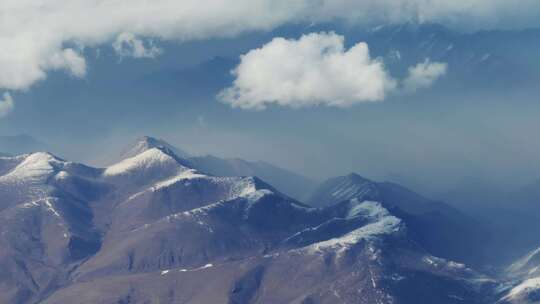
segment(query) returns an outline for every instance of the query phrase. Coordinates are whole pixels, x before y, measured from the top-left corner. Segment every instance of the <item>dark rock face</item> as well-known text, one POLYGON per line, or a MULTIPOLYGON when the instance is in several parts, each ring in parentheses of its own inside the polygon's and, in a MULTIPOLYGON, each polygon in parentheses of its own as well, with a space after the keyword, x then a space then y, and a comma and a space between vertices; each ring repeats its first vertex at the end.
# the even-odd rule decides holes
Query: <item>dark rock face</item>
POLYGON ((256 296, 259 289, 261 285, 265 269, 264 265, 260 265, 244 274, 239 280, 234 283, 234 286, 229 295, 229 304, 234 304, 251 303, 256 296))
POLYGON ((103 170, 65 161, 46 153, 40 153, 0 159, 0 267, 5 270, 0 275, 0 302, 5 303, 396 303, 418 303, 419 298, 435 303, 492 303, 491 292, 494 282, 462 264, 434 256, 429 250, 429 241, 417 236, 415 220, 419 215, 405 212, 376 195, 349 197, 323 208, 309 207, 281 193, 257 177, 221 177, 204 174, 196 170, 166 147, 153 147, 103 170))

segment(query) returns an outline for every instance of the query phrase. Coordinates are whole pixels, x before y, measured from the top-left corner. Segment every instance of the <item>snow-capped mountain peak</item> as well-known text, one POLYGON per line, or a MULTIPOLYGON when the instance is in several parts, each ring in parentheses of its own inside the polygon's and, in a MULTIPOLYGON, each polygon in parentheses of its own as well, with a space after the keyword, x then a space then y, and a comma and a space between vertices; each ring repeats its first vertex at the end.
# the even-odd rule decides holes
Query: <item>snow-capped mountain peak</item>
POLYGON ((26 155, 22 161, 12 170, 1 178, 7 180, 27 181, 36 180, 43 180, 55 172, 57 167, 65 163, 65 162, 49 153, 43 152, 38 152, 32 154, 26 155))
POLYGON ((136 140, 136 142, 124 150, 122 154, 121 159, 131 158, 151 149, 156 148, 168 150, 175 154, 178 157, 183 158, 187 158, 191 156, 188 153, 174 146, 163 140, 148 136, 144 136, 136 140))
POLYGON ((180 164, 174 156, 165 152, 163 148, 152 148, 129 158, 123 160, 118 163, 106 168, 104 172, 104 176, 112 176, 127 175, 139 170, 146 171, 155 168, 161 168, 168 171, 172 169, 180 173, 188 169, 180 164))

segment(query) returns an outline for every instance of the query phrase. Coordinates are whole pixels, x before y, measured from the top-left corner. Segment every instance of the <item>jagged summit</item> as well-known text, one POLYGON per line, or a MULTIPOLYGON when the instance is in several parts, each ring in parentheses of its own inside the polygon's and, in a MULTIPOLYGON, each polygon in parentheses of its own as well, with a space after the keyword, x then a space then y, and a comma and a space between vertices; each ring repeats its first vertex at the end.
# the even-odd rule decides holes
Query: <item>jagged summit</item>
POLYGON ((169 152, 166 148, 159 148, 153 147, 125 159, 120 162, 106 168, 103 174, 107 176, 123 175, 138 170, 147 170, 157 166, 161 167, 165 169, 173 167, 178 167, 179 170, 186 169, 178 163, 173 154, 169 152))
POLYGON ((174 146, 170 144, 164 140, 148 136, 142 136, 135 141, 135 143, 127 147, 121 155, 120 159, 125 159, 133 157, 146 151, 153 148, 160 148, 168 150, 175 154, 178 157, 183 158, 187 158, 191 155, 181 149, 174 146))
POLYGON ((347 175, 331 178, 321 184, 310 196, 307 200, 308 204, 318 207, 324 207, 355 198, 364 199, 376 199, 378 194, 378 189, 376 183, 361 176, 355 173, 351 173, 347 175))
POLYGON ((343 177, 347 178, 351 180, 365 182, 371 182, 370 180, 362 176, 357 173, 353 172, 352 172, 348 174, 343 177))
MULTIPOLYGON (((48 152, 37 152, 33 153, 12 157, 5 158, 5 175, 0 177, 0 181, 5 182, 11 181, 12 182, 20 183, 32 181, 44 181, 55 172, 61 170, 70 163, 48 152), (9 163, 11 163, 11 168, 7 168, 9 163)), ((4 170, 0 170, 1 174, 4 170)))
POLYGON ((123 160, 129 159, 153 148, 158 148, 163 152, 177 159, 178 162, 185 166, 206 174, 217 176, 256 176, 279 189, 283 193, 296 199, 301 199, 314 188, 316 182, 306 177, 263 161, 249 161, 238 158, 222 158, 211 155, 201 156, 193 156, 182 150, 168 143, 164 139, 159 139, 149 136, 143 136, 125 149, 120 158, 111 163, 116 164, 123 160))
POLYGON ((400 185, 390 182, 379 182, 368 179, 356 173, 351 173, 347 175, 331 178, 323 182, 314 190, 306 201, 310 206, 323 207, 333 205, 350 199, 369 200, 373 200, 383 202, 390 205, 396 206, 405 211, 412 214, 420 214, 433 211, 447 210, 449 207, 445 204, 433 201, 415 192, 400 185))

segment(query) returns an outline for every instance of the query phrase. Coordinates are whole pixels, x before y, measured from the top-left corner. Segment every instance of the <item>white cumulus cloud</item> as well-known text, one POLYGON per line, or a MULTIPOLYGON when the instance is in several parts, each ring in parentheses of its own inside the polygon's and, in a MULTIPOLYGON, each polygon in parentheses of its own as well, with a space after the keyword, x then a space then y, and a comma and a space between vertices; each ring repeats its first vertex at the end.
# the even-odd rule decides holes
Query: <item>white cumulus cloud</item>
POLYGON ((132 33, 124 32, 119 35, 113 43, 113 47, 115 51, 118 55, 122 57, 145 58, 154 58, 162 53, 161 49, 157 47, 151 42, 146 43, 142 40, 138 38, 132 33))
POLYGON ((0 99, 0 117, 3 117, 10 113, 14 108, 14 102, 12 96, 8 93, 4 93, 2 97, 2 99, 0 99))
POLYGON ((437 80, 441 77, 446 74, 448 67, 446 63, 436 62, 431 62, 428 58, 425 61, 415 66, 409 68, 409 72, 407 78, 403 82, 403 86, 406 92, 413 92, 417 90, 429 87, 437 80))
POLYGON ((428 59, 409 69, 409 75, 403 80, 395 80, 385 68, 382 59, 370 57, 368 45, 362 42, 356 44, 347 50, 344 45, 344 37, 333 33, 312 33, 296 39, 275 38, 270 42, 241 56, 239 65, 231 72, 235 77, 232 86, 223 90, 217 97, 223 102, 237 108, 259 110, 264 109, 271 104, 296 108, 319 105, 341 107, 348 107, 359 103, 383 101, 387 95, 396 92, 410 93, 430 86, 440 77, 446 73, 447 63, 432 62, 428 59))
POLYGON ((277 38, 258 49, 252 50, 241 57, 241 62, 232 73, 236 76, 233 86, 221 92, 220 99, 234 107, 249 109, 264 109, 266 105, 274 103, 283 106, 300 107, 304 106, 321 105, 344 107, 363 102, 372 102, 384 100, 386 94, 397 86, 395 82, 387 73, 381 60, 370 58, 367 43, 358 43, 346 51, 344 44, 344 37, 333 33, 313 33, 303 36, 297 40, 277 38))

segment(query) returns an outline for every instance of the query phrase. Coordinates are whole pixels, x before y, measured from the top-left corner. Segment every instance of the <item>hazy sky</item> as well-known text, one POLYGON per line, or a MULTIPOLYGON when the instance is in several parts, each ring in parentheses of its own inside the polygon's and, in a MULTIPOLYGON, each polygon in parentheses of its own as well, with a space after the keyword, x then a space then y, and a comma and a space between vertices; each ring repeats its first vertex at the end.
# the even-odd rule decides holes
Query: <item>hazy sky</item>
POLYGON ((6 0, 0 10, 0 135, 28 133, 47 143, 58 153, 74 160, 103 164, 112 154, 139 135, 152 135, 164 138, 190 152, 267 160, 318 179, 353 171, 379 179, 394 179, 435 192, 447 190, 471 178, 495 183, 517 185, 540 178, 540 143, 533 138, 540 127, 538 95, 540 35, 540 2, 531 0, 515 2, 500 0, 450 1, 399 0, 269 1, 213 1, 207 5, 192 0, 162 1, 61 1, 6 0))

